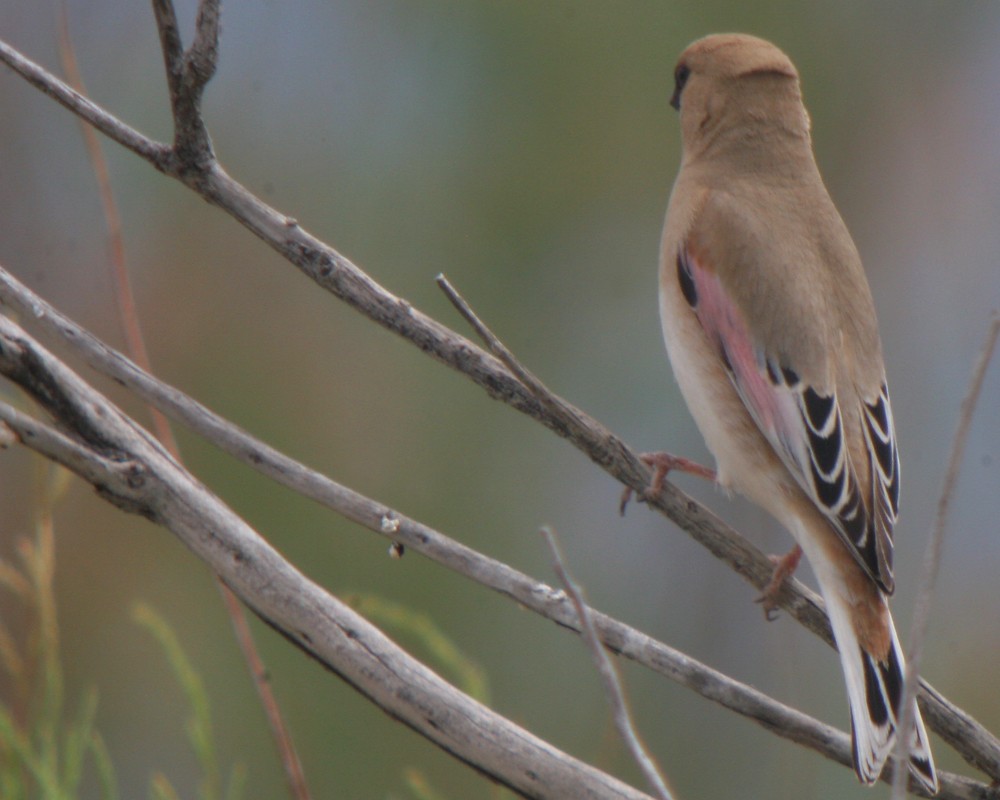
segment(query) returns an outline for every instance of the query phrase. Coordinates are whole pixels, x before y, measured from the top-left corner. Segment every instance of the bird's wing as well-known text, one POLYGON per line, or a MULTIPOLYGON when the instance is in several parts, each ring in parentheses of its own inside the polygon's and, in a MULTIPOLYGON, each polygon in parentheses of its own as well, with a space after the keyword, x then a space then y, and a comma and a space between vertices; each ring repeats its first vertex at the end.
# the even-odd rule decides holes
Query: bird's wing
POLYGON ((682 292, 710 341, 714 344, 736 390, 762 433, 818 509, 828 518, 861 565, 887 593, 893 590, 892 563, 892 531, 898 511, 899 466, 888 392, 885 382, 870 400, 855 395, 840 397, 834 387, 821 391, 801 377, 808 369, 790 362, 788 355, 769 352, 751 333, 745 315, 706 259, 682 244, 676 260, 677 279, 682 292), (845 438, 844 412, 852 413, 860 423, 852 426, 864 440, 855 448, 845 438), (862 453, 868 463, 858 470, 851 453, 862 453), (870 476, 870 486, 860 486, 859 474, 870 476), (857 403, 859 408, 844 408, 844 403, 857 403))

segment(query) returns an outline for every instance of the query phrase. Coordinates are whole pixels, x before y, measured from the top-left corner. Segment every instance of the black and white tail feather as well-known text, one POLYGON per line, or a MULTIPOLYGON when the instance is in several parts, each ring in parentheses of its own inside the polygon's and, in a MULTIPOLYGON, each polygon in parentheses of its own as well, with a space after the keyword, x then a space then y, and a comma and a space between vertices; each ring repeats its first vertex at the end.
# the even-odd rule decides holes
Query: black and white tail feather
MULTIPOLYGON (((856 773, 863 783, 872 784, 878 779, 895 746, 901 709, 905 662, 895 629, 890 618, 891 646, 885 661, 879 661, 860 646, 850 620, 848 606, 838 597, 831 597, 825 592, 827 608, 839 650, 846 682, 852 722, 853 760, 856 773)), ((914 709, 914 726, 909 744, 909 769, 918 782, 932 795, 938 791, 938 783, 925 728, 919 711, 914 709)))

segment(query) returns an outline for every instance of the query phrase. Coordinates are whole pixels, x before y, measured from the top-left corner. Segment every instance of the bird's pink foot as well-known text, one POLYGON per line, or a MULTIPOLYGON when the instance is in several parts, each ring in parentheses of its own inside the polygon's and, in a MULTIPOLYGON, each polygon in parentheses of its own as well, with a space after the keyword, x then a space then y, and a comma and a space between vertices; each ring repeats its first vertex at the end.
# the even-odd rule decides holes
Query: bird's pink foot
MULTIPOLYGON (((683 457, 674 456, 665 452, 653 452, 639 454, 640 460, 653 469, 653 475, 649 485, 643 492, 640 500, 644 500, 659 493, 662 489, 667 476, 671 470, 682 471, 705 478, 714 482, 717 478, 715 471, 683 457)), ((620 513, 624 515, 626 508, 632 497, 634 491, 629 487, 625 487, 620 500, 620 513)))
POLYGON ((786 580, 794 573, 802 557, 802 549, 797 545, 783 556, 768 556, 774 565, 774 569, 770 580, 755 601, 761 604, 767 621, 773 621, 777 615, 777 596, 786 580))

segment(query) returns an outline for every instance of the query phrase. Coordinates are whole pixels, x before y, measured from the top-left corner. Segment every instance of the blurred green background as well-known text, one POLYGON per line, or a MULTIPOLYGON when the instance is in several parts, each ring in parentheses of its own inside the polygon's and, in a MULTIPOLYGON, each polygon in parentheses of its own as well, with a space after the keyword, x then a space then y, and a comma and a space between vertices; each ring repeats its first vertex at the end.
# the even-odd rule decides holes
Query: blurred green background
MULTIPOLYGON (((225 4, 220 68, 206 94, 206 113, 218 154, 230 173, 422 310, 467 333, 432 278, 443 270, 510 347, 554 390, 592 414, 638 449, 667 449, 703 460, 708 457, 671 377, 660 338, 654 285, 660 224, 678 159, 678 123, 668 104, 675 56, 693 39, 713 31, 744 30, 778 42, 800 67, 820 167, 865 259, 879 311, 903 461, 903 512, 897 535, 896 622, 904 639, 958 408, 992 308, 1000 304, 1000 11, 996 2, 502 2, 365 0, 285 3, 260 0, 225 4)), ((151 356, 158 374, 285 451, 333 477, 537 577, 553 581, 538 527, 546 522, 558 530, 570 567, 597 607, 842 729, 849 723, 841 675, 834 653, 786 618, 766 625, 750 588, 667 522, 638 505, 618 518, 619 486, 568 445, 326 295, 228 218, 123 150, 106 144, 151 356)), ((211 576, 168 532, 112 509, 77 480, 57 513, 57 589, 69 698, 97 686, 99 718, 127 797, 145 796, 150 774, 163 770, 187 798, 199 779, 183 737, 185 706, 161 650, 129 617, 134 602, 146 601, 168 618, 209 686, 222 762, 247 764, 251 797, 284 797, 281 771, 211 576)), ((412 554, 390 561, 385 541, 277 487, 180 430, 188 466, 307 574, 336 593, 366 592, 430 616, 489 676, 493 707, 560 747, 642 786, 641 779, 615 738, 595 671, 578 639, 412 554)), ((0 263, 98 335, 120 346, 99 198, 74 118, 5 69, 0 74, 0 263)), ((1000 730, 997 488, 1000 484, 1000 364, 987 379, 956 496, 922 672, 936 687, 994 730, 1000 730)), ((403 771, 416 767, 445 798, 492 796, 491 785, 391 720, 255 620, 259 641, 317 798, 408 798, 403 771)), ((847 771, 768 733, 631 664, 623 670, 642 732, 681 797, 871 797, 847 771)), ((170 139, 170 121, 157 37, 148 3, 68 0, 68 11, 81 68, 93 99, 152 137, 170 139)), ((0 455, 0 557, 11 558, 17 538, 30 534, 35 489, 29 457, 15 448, 0 455)), ((55 4, 8 0, 0 10, 0 37, 57 72, 55 4)), ((771 552, 784 552, 790 538, 762 513, 683 475, 677 481, 771 552)), ((949 748, 933 736, 940 768, 963 768, 949 748)), ((143 421, 141 405, 84 371, 143 421)), ((0 613, 15 626, 25 612, 4 595, 0 613)), ((195 3, 178 4, 188 42, 195 3)))

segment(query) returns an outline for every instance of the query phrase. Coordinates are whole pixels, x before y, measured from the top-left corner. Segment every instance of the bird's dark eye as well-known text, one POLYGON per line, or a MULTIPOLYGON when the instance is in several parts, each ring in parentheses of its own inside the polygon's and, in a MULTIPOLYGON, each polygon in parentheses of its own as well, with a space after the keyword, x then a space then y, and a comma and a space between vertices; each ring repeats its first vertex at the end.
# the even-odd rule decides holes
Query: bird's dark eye
POLYGON ((691 69, 685 64, 683 63, 678 65, 675 71, 675 86, 678 91, 683 90, 684 87, 690 75, 691 69))
POLYGON ((670 103, 675 109, 680 110, 681 95, 686 84, 690 76, 691 72, 690 68, 686 64, 682 63, 677 66, 674 73, 675 83, 675 90, 671 99, 670 103))

